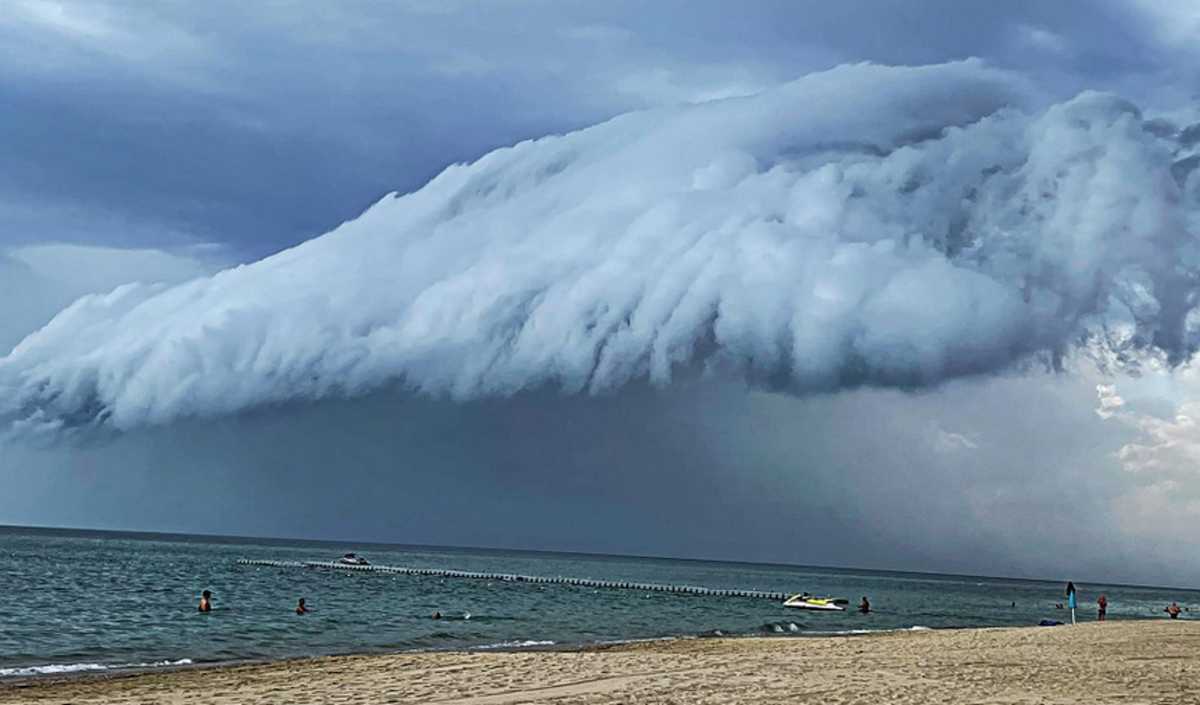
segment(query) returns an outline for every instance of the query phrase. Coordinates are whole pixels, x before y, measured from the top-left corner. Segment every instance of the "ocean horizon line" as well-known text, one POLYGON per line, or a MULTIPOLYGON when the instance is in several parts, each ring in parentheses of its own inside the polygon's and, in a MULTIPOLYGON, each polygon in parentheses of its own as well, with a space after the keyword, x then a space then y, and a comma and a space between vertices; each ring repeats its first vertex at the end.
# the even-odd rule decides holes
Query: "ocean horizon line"
MULTIPOLYGON (((738 565, 783 569, 825 570, 865 574, 887 574, 924 578, 941 578, 1008 581, 1020 583, 1064 583, 1064 578, 1029 577, 928 571, 841 565, 825 565, 771 561, 758 561, 692 556, 680 556, 524 547, 413 543, 372 539, 318 538, 298 536, 276 536, 102 528, 71 526, 0 524, 0 532, 15 533, 23 531, 45 534, 84 536, 91 534, 102 534, 137 540, 202 539, 213 544, 264 543, 285 545, 299 543, 323 546, 397 548, 457 552, 514 553, 547 556, 578 557, 593 559, 626 559, 738 565)), ((1200 587, 1190 587, 1179 585, 1160 585, 1089 579, 1089 575, 1071 581, 1081 585, 1096 584, 1113 587, 1164 590, 1200 591, 1200 587)))

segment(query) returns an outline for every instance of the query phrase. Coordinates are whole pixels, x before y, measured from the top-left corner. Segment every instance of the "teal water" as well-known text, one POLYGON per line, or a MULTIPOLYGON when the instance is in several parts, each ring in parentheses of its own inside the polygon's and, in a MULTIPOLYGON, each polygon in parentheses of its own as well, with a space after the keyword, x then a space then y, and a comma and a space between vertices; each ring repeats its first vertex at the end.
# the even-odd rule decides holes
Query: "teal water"
MULTIPOLYGON (((637 639, 720 634, 798 636, 895 629, 1030 625, 1044 619, 1069 620, 1065 611, 1054 608, 1064 586, 1057 582, 700 561, 463 549, 0 528, 0 677, 176 664, 415 649, 474 649, 564 646, 637 639), (338 571, 238 566, 235 559, 328 560, 354 550, 377 564, 455 569, 828 594, 857 600, 867 594, 875 610, 870 614, 797 611, 766 599, 715 597, 338 571), (195 611, 200 590, 213 590, 215 611, 205 616, 195 611), (300 617, 293 612, 297 597, 305 597, 312 612, 300 617), (451 619, 431 620, 434 610, 451 619)), ((1161 618, 1163 606, 1174 600, 1193 609, 1184 618, 1200 617, 1200 591, 1078 583, 1082 620, 1095 620, 1094 599, 1103 591, 1110 599, 1109 618, 1161 618)))

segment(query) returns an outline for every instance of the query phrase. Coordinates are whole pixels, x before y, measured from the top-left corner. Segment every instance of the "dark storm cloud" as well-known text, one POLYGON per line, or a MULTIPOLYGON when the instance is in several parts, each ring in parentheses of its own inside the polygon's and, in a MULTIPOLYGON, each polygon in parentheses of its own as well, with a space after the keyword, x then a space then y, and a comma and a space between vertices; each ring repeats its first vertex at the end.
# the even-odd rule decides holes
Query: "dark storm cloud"
POLYGON ((867 391, 804 400, 707 382, 681 385, 671 390, 630 389, 618 396, 595 398, 537 394, 463 404, 386 394, 352 402, 292 405, 222 420, 140 432, 63 457, 58 452, 6 447, 5 483, 20 490, 0 499, 0 513, 6 520, 110 527, 649 554, 1042 577, 1068 574, 1137 582, 1177 583, 1198 578, 1195 565, 1177 560, 1178 544, 1138 542, 1110 520, 1128 488, 1128 479, 1106 456, 1120 445, 1122 434, 1097 435, 1089 386, 1066 378, 1033 377, 958 383, 933 395, 867 391), (1018 420, 1009 413, 1017 405, 1026 411, 1018 420))
MULTIPOLYGON (((0 444, 0 523, 30 523, 666 554, 1052 577, 1066 573, 1135 582, 1185 582, 1200 579, 1190 546, 1195 510, 1168 497, 1149 509, 1179 519, 1158 534, 1140 532, 1145 513, 1120 514, 1143 479, 1123 470, 1111 454, 1145 438, 1093 415, 1093 379, 1032 376, 957 380, 920 396, 865 389, 800 399, 707 382, 648 389, 640 382, 599 397, 523 392, 512 398, 454 402, 378 392, 361 399, 278 402, 228 416, 133 430, 104 444, 37 448, 0 444)), ((219 242, 246 260, 315 235, 357 214, 385 192, 414 190, 449 162, 476 157, 495 146, 591 123, 628 109, 747 93, 841 62, 925 63, 976 55, 1035 81, 1056 100, 1086 88, 1113 88, 1150 110, 1194 91, 1194 50, 1168 2, 936 2, 854 3, 630 3, 186 4, 13 2, 0 17, 0 236, 6 246, 49 239, 126 246, 219 242)), ((124 278, 97 279, 82 288, 71 277, 91 271, 94 255, 76 253, 49 270, 10 255, 0 260, 1 340, 14 341, 79 292, 108 290, 124 278)), ((117 268, 128 280, 177 281, 179 268, 159 271, 133 260, 117 268)), ((1176 418, 1169 439, 1190 430, 1176 418)))
POLYGON ((1001 66, 1038 69, 1056 90, 1139 84, 1131 78, 1163 75, 1177 50, 1158 40, 1155 23, 1134 7, 1114 2, 763 3, 740 9, 724 3, 422 3, 385 4, 205 3, 59 3, 25 0, 9 7, 0 23, 0 137, 6 164, 0 171, 0 231, 7 242, 67 240, 129 246, 201 240, 224 242, 251 258, 323 232, 355 215, 385 192, 413 190, 447 164, 526 137, 574 128, 636 107, 745 92, 841 62, 928 63, 978 54, 1001 66))

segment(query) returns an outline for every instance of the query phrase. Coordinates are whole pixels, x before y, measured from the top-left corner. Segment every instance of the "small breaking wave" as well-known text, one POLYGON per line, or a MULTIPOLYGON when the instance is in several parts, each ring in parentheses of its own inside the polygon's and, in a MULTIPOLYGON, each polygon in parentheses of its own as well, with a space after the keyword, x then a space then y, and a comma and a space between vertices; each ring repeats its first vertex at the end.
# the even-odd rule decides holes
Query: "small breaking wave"
POLYGON ((512 641, 506 641, 483 645, 478 646, 473 648, 482 650, 527 648, 541 646, 551 646, 557 643, 551 640, 514 640, 512 641))
POLYGON ((194 661, 186 659, 114 664, 86 663, 53 664, 19 667, 0 668, 0 678, 13 677, 25 677, 116 670, 139 669, 191 665, 194 661))
POLYGON ((780 621, 778 622, 769 622, 762 625, 758 628, 759 633, 766 634, 777 634, 800 633, 804 628, 803 624, 790 621, 780 621))
POLYGON ((904 628, 882 629, 869 629, 863 628, 840 630, 832 630, 810 631, 803 633, 807 636, 846 636, 876 634, 885 634, 903 632, 932 631, 931 627, 916 625, 915 626, 904 628))

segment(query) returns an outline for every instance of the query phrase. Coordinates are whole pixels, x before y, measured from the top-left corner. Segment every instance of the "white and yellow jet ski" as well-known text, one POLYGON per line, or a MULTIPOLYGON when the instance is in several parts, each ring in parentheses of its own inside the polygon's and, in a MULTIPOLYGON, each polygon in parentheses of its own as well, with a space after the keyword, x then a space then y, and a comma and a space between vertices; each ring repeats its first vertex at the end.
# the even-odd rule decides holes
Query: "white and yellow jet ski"
POLYGON ((823 611, 844 611, 845 600, 832 598, 818 597, 803 593, 804 594, 793 595, 783 602, 783 606, 796 608, 823 611))

